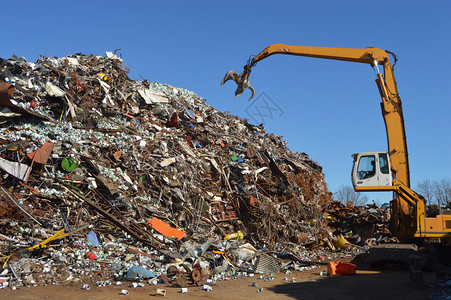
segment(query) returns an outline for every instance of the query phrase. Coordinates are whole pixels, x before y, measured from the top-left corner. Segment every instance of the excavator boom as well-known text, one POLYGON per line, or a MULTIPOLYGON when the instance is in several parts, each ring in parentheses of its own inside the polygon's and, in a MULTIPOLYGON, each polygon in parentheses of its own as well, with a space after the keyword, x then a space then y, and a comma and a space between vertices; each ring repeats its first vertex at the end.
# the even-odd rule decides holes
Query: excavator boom
POLYGON ((355 62, 372 64, 376 60, 379 64, 383 64, 389 58, 386 52, 378 48, 369 48, 359 49, 343 48, 323 47, 301 46, 296 46, 281 44, 272 44, 266 48, 252 59, 251 64, 253 66, 259 61, 274 54, 285 54, 309 57, 355 62))
POLYGON ((378 85, 382 100, 381 105, 385 123, 392 170, 395 177, 405 185, 410 187, 410 181, 407 146, 405 136, 404 121, 402 113, 401 100, 399 97, 392 67, 390 63, 390 58, 386 51, 379 48, 363 48, 359 49, 345 48, 320 47, 302 46, 294 46, 282 44, 272 44, 266 48, 257 55, 250 59, 244 67, 244 71, 239 75, 234 71, 229 71, 222 81, 221 86, 228 80, 233 80, 237 83, 238 87, 235 93, 236 97, 240 96, 247 87, 253 92, 252 96, 249 100, 253 98, 255 92, 250 83, 249 76, 253 67, 260 61, 274 54, 279 54, 300 56, 364 63, 369 64, 374 67, 377 73, 376 83, 378 85), (378 67, 380 64, 384 69, 384 76, 379 72, 378 67))

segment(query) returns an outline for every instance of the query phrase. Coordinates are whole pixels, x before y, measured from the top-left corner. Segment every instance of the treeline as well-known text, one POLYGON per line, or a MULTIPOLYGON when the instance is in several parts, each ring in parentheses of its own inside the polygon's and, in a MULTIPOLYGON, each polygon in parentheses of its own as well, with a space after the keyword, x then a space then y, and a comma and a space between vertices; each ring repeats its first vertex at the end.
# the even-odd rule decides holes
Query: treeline
POLYGON ((435 204, 443 208, 446 207, 451 209, 451 180, 447 178, 437 181, 432 181, 428 179, 422 181, 417 185, 416 192, 422 195, 427 201, 428 205, 435 204))

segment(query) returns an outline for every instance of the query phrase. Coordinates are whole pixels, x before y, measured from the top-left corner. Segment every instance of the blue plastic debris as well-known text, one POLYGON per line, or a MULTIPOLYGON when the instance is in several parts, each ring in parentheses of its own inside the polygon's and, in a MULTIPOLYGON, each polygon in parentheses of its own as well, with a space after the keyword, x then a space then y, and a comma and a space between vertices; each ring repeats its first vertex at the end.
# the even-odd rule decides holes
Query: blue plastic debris
POLYGON ((134 279, 138 277, 143 278, 154 278, 155 276, 155 274, 151 271, 146 269, 146 268, 138 266, 134 266, 129 269, 125 277, 127 278, 125 279, 134 279))
POLYGON ((90 232, 86 234, 86 237, 91 245, 94 247, 99 247, 100 245, 100 243, 97 236, 95 231, 93 230, 90 231, 90 232))
POLYGON ((189 109, 185 111, 186 118, 187 116, 189 119, 193 119, 195 117, 195 113, 191 110, 189 109))

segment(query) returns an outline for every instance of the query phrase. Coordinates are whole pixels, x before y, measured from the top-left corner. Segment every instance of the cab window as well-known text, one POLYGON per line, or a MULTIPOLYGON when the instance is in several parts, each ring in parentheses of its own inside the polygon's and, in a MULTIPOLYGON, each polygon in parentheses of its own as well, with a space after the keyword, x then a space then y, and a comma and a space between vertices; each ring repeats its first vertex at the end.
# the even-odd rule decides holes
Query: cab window
POLYGON ((388 158, 386 153, 381 153, 380 152, 379 157, 380 170, 382 174, 389 174, 388 158))
POLYGON ((359 161, 357 172, 357 175, 360 180, 365 179, 372 178, 375 174, 375 156, 373 155, 368 155, 366 156, 362 156, 359 161))

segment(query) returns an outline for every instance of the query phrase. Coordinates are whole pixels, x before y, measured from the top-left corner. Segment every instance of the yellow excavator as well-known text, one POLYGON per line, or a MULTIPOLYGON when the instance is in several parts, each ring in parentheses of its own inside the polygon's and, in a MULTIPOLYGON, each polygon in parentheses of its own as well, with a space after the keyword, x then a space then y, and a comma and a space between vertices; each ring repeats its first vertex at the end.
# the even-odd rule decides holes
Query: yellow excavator
POLYGON ((385 124, 388 143, 388 152, 370 152, 353 154, 352 183, 356 192, 378 191, 394 191, 394 199, 391 203, 391 232, 401 241, 417 242, 426 238, 432 238, 444 241, 451 239, 451 214, 442 213, 430 218, 426 215, 426 200, 410 188, 410 179, 408 155, 401 100, 399 96, 392 66, 389 55, 393 55, 396 64, 396 56, 391 52, 372 47, 359 49, 347 48, 296 46, 281 44, 272 44, 257 55, 250 57, 241 74, 238 75, 235 71, 229 71, 222 80, 221 86, 229 80, 235 81, 238 86, 235 93, 236 97, 240 96, 246 88, 252 91, 251 100, 256 93, 249 80, 249 76, 253 67, 260 61, 274 54, 283 54, 345 61, 370 64, 373 68, 376 76, 376 82, 381 98, 381 109, 385 124), (379 69, 383 69, 383 74, 379 69))

